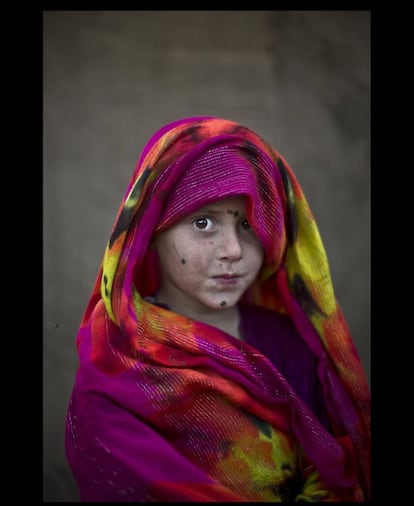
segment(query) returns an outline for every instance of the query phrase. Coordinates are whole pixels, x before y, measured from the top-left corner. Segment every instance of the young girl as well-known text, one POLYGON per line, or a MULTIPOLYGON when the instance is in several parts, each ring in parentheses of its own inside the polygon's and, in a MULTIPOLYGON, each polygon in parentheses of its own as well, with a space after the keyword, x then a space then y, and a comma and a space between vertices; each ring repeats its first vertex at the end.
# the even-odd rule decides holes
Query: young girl
POLYGON ((81 501, 130 502, 324 502, 362 502, 370 500, 370 395, 364 371, 333 291, 327 258, 312 214, 293 172, 281 155, 255 132, 232 121, 213 117, 192 117, 169 123, 153 135, 143 150, 119 210, 77 338, 80 363, 67 413, 66 440, 67 458, 78 484, 81 501))

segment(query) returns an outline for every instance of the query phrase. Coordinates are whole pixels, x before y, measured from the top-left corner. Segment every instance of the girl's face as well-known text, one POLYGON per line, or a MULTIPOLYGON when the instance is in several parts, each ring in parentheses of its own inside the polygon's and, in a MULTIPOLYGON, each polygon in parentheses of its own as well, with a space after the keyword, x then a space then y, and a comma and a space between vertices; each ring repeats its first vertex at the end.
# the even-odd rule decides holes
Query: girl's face
POLYGON ((203 206, 182 220, 156 236, 155 243, 160 260, 162 283, 159 300, 168 304, 174 310, 185 308, 184 314, 199 313, 207 309, 222 310, 236 305, 242 295, 255 279, 262 265, 264 254, 263 247, 247 222, 244 196, 225 198, 203 206))

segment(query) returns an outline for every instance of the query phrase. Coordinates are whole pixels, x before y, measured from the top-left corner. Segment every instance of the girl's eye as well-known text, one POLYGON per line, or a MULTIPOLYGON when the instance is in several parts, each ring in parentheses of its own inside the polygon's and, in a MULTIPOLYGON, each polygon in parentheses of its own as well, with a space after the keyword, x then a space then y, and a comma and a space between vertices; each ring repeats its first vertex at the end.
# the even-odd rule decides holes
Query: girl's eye
POLYGON ((210 230, 213 226, 212 220, 206 217, 201 217, 193 220, 193 223, 196 228, 200 230, 210 230))
POLYGON ((247 220, 246 218, 245 221, 244 219, 242 223, 241 221, 241 228, 246 231, 252 230, 251 229, 250 225, 247 220))

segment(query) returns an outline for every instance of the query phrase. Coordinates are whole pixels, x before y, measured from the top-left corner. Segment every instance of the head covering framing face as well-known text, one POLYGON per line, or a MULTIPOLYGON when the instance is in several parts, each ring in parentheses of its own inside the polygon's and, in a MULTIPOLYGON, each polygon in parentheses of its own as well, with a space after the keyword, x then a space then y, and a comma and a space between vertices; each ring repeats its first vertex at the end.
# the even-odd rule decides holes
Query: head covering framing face
POLYGON ((369 497, 370 481, 369 461, 370 435, 369 389, 360 360, 334 293, 326 255, 315 220, 294 173, 281 155, 255 132, 237 123, 224 119, 206 116, 186 118, 170 123, 153 135, 143 150, 120 207, 89 304, 85 312, 78 338, 78 347, 87 334, 91 332, 93 360, 100 369, 111 375, 132 368, 140 354, 152 365, 163 363, 166 350, 171 343, 194 355, 209 348, 203 345, 205 333, 203 325, 175 315, 174 317, 146 302, 143 298, 156 292, 159 282, 156 252, 150 247, 154 234, 167 228, 206 203, 228 196, 246 195, 248 221, 264 247, 265 260, 257 281, 245 292, 243 300, 288 315, 306 343, 318 359, 318 372, 336 439, 334 444, 324 433, 317 442, 300 413, 292 419, 292 429, 328 484, 354 479, 363 497, 369 497), (353 477, 347 476, 346 463, 358 455, 358 474, 353 477), (98 336, 105 325, 105 340, 98 336))
POLYGON ((284 222, 285 220, 282 179, 274 164, 265 153, 258 152, 253 145, 235 143, 219 144, 212 145, 188 166, 184 158, 179 161, 186 167, 185 171, 168 196, 156 230, 161 231, 165 229, 197 209, 211 202, 227 197, 238 195, 243 195, 247 197, 247 218, 265 248, 267 263, 279 263, 285 247, 286 239, 284 222))

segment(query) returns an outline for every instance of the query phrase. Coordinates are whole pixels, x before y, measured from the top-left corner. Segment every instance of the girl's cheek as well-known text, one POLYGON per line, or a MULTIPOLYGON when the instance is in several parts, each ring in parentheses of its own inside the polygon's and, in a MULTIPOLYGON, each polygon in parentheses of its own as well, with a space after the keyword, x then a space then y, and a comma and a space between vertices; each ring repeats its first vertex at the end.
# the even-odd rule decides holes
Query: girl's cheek
POLYGON ((179 255, 178 260, 182 267, 194 270, 207 267, 215 258, 215 248, 214 241, 201 241, 194 244, 193 242, 189 243, 187 241, 185 249, 184 247, 179 248, 179 255))

